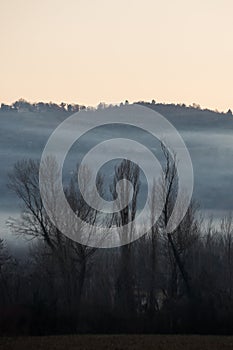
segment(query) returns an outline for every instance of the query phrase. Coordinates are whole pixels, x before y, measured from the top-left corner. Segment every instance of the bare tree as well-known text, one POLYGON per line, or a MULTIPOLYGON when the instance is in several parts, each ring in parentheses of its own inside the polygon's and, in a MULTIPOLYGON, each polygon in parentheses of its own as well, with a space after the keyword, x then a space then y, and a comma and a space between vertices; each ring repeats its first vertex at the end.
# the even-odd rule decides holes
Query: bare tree
POLYGON ((121 200, 120 206, 122 207, 122 203, 130 203, 121 210, 115 214, 113 214, 113 223, 118 227, 120 227, 119 234, 120 243, 124 244, 120 247, 120 260, 119 275, 117 279, 116 287, 121 307, 126 313, 126 309, 131 316, 135 311, 134 299, 135 293, 135 280, 133 265, 132 248, 132 244, 125 245, 125 241, 131 241, 135 232, 135 227, 134 222, 137 210, 137 203, 140 184, 139 174, 140 175, 138 166, 128 160, 123 160, 115 169, 115 175, 113 185, 111 189, 114 198, 116 198, 116 185, 123 179, 129 180, 127 182, 121 183, 119 200, 121 200), (129 181, 131 184, 133 192, 131 203, 130 200, 130 190, 129 181))
MULTIPOLYGON (((49 249, 50 254, 52 254, 59 268, 65 282, 63 285, 65 289, 67 306, 72 314, 76 313, 78 316, 80 309, 80 303, 83 291, 88 264, 97 249, 82 245, 64 236, 50 220, 44 208, 40 194, 39 185, 39 162, 31 160, 23 160, 16 164, 13 171, 9 176, 9 186, 17 195, 23 203, 22 213, 20 219, 13 219, 9 220, 9 224, 14 233, 22 236, 28 239, 42 239, 49 249)), ((79 190, 77 183, 77 172, 74 176, 66 190, 67 199, 74 212, 82 218, 92 224, 94 229, 94 225, 97 220, 97 214, 85 204, 79 190)), ((49 178, 48 185, 48 195, 51 206, 57 204, 56 180, 58 171, 58 167, 55 160, 51 158, 47 160, 46 169, 49 178)), ((88 168, 83 169, 82 178, 86 183, 84 187, 87 190, 91 190, 89 181, 88 168)), ((93 232, 83 232, 81 227, 76 227, 80 232, 90 237, 93 232)), ((101 192, 102 181, 99 177, 98 182, 99 189, 101 192)), ((74 224, 69 222, 67 229, 75 229, 70 225, 74 224)), ((61 217, 65 218, 66 213, 61 212, 61 217)))
POLYGON ((149 299, 147 305, 148 310, 151 322, 154 316, 156 308, 158 308, 157 295, 158 286, 156 284, 156 279, 158 271, 158 262, 159 234, 159 230, 158 223, 154 224, 154 218, 156 214, 156 205, 157 197, 156 184, 154 181, 152 192, 150 195, 150 209, 149 216, 151 223, 151 229, 147 236, 148 244, 147 244, 149 264, 149 299))
MULTIPOLYGON (((195 242, 197 231, 197 222, 195 219, 195 208, 194 204, 191 204, 183 220, 177 228, 175 232, 171 233, 168 232, 164 237, 167 248, 167 253, 169 261, 170 261, 171 277, 170 291, 172 295, 176 295, 177 293, 179 275, 180 275, 186 289, 187 295, 191 296, 190 276, 189 276, 185 265, 185 261, 187 256, 187 249, 195 242)), ((161 178, 161 182, 157 188, 157 200, 163 205, 162 214, 158 222, 159 229, 162 234, 166 228, 175 203, 178 189, 178 181, 176 168, 177 164, 175 153, 172 156, 162 143, 161 145, 165 161, 164 171, 161 178)))
POLYGON ((223 246, 223 250, 224 254, 223 259, 225 267, 224 270, 224 279, 225 289, 228 296, 230 300, 232 300, 233 294, 233 220, 232 213, 230 213, 230 214, 222 219, 221 226, 221 230, 223 246))
POLYGON ((10 259, 10 257, 6 249, 5 243, 4 243, 3 239, 0 238, 0 291, 1 299, 6 301, 6 300, 11 298, 8 284, 8 279, 5 273, 6 266, 10 259))

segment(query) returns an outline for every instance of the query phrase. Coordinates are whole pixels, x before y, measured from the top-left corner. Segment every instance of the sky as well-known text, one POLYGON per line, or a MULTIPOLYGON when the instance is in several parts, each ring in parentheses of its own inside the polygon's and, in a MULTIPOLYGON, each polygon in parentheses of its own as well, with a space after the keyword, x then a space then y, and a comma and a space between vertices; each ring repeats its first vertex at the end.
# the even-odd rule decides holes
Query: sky
POLYGON ((46 101, 76 103, 88 105, 96 105, 100 102, 117 103, 127 99, 131 102, 141 100, 149 101, 153 99, 159 102, 197 103, 204 107, 221 110, 233 109, 233 47, 232 43, 233 33, 233 0, 227 0, 78 0, 0 0, 0 102, 11 103, 20 98, 25 98, 31 102, 46 101))

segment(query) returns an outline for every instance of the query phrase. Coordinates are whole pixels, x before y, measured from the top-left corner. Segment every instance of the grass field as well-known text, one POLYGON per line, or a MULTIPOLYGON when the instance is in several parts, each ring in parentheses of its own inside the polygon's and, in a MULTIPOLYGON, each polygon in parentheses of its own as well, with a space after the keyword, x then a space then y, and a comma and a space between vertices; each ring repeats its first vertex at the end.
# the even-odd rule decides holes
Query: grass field
POLYGON ((83 335, 79 336, 75 335, 71 336, 60 336, 38 337, 0 337, 0 349, 3 350, 60 350, 96 350, 100 349, 119 350, 145 350, 170 350, 213 350, 217 349, 222 350, 229 349, 233 349, 233 337, 215 336, 193 336, 141 335, 83 335))

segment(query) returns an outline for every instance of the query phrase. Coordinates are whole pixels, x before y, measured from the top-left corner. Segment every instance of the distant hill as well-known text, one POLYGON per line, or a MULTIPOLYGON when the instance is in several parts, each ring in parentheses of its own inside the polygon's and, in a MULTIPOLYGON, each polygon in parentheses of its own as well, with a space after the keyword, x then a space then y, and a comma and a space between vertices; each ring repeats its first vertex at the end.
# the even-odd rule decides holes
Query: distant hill
MULTIPOLYGON (((225 212, 233 209, 233 117, 231 112, 223 113, 201 109, 197 106, 191 106, 155 103, 137 102, 143 105, 153 109, 165 116, 177 129, 184 139, 190 152, 193 163, 195 179, 194 188, 194 196, 204 211, 220 216, 225 212)), ((23 158, 39 158, 49 136, 59 123, 75 111, 86 108, 85 106, 61 104, 28 104, 21 99, 21 103, 15 103, 10 106, 2 105, 0 111, 0 157, 1 161, 0 174, 0 210, 3 226, 6 217, 13 213, 18 212, 19 208, 16 199, 7 187, 7 174, 12 168, 16 161, 23 158)), ((110 136, 105 128, 100 135, 96 133, 96 140, 110 136)), ((98 108, 111 108, 102 103, 98 108)), ((78 152, 84 152, 85 147, 78 152)), ((132 138, 135 137, 132 130, 132 138)))

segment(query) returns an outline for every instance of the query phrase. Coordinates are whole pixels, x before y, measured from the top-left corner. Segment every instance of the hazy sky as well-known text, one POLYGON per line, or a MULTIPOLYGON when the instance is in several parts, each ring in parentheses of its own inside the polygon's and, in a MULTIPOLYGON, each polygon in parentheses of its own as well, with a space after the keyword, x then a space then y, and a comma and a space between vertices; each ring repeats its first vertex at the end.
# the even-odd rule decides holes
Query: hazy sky
POLYGON ((76 102, 94 106, 101 101, 111 102, 146 100, 154 99, 163 102, 172 102, 199 103, 204 107, 223 110, 233 107, 233 0, 91 0, 0 0, 0 102, 11 102, 21 97, 32 101, 76 102))

